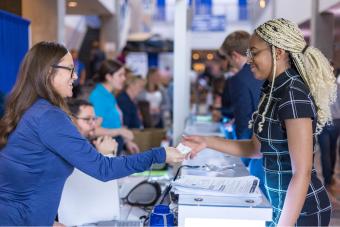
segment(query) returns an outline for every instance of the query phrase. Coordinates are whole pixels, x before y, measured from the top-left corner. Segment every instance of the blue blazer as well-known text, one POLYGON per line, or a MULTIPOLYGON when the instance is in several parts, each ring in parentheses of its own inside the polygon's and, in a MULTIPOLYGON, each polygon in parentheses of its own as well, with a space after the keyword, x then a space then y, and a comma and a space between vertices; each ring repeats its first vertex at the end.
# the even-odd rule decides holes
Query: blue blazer
POLYGON ((25 112, 14 131, 10 134, 7 144, 0 151, 0 226, 29 225, 51 226, 56 216, 64 183, 75 167, 87 174, 99 180, 104 181, 115 179, 148 169, 152 163, 161 163, 165 161, 165 152, 163 148, 157 148, 140 154, 113 158, 103 156, 79 133, 69 117, 64 111, 43 99, 39 99, 25 112))
POLYGON ((263 82, 256 79, 250 69, 250 65, 246 63, 239 72, 229 79, 229 84, 228 82, 229 90, 229 95, 231 99, 231 106, 232 104, 235 119, 236 133, 238 139, 246 139, 251 138, 252 134, 252 130, 248 128, 248 123, 251 118, 253 112, 256 111, 260 96, 261 89, 263 82))

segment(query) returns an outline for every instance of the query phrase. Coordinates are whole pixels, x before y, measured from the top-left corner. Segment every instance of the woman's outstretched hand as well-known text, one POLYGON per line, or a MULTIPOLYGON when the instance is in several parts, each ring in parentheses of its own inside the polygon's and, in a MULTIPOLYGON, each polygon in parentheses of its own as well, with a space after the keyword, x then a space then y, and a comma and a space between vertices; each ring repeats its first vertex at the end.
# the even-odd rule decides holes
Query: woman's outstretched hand
POLYGON ((183 154, 175 148, 173 147, 167 147, 166 149, 165 147, 166 153, 166 163, 173 164, 180 163, 185 159, 185 155, 183 154))
POLYGON ((207 147, 206 137, 202 136, 188 136, 186 135, 182 137, 182 139, 181 143, 191 148, 192 149, 190 153, 187 156, 187 158, 194 158, 199 152, 207 147))

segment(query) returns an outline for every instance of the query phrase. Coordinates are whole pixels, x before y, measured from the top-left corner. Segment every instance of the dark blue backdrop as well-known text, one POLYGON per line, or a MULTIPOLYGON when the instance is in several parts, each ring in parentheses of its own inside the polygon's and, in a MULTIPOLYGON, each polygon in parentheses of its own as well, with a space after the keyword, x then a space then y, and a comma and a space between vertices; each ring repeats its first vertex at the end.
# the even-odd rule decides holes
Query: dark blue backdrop
POLYGON ((29 26, 30 22, 20 17, 1 10, 0 11, 0 91, 7 93, 11 90, 15 82, 20 64, 24 56, 28 49, 29 45, 29 26))

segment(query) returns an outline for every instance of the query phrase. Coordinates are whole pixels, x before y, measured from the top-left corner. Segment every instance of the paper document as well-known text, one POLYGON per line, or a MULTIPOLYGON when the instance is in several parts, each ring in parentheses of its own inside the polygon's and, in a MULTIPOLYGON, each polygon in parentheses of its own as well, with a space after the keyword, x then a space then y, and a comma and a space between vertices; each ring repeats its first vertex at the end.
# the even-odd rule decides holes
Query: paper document
POLYGON ((258 189, 259 179, 253 176, 235 177, 214 177, 202 176, 186 175, 172 183, 175 190, 180 194, 198 194, 202 195, 225 196, 262 196, 258 189))

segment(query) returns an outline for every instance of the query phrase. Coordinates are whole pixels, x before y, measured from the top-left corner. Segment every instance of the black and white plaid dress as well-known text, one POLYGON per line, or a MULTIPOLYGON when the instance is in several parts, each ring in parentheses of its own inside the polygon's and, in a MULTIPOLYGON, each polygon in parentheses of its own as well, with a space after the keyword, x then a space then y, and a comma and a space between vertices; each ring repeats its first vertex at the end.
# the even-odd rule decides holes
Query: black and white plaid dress
MULTIPOLYGON (((308 88, 296 71, 292 69, 289 69, 275 79, 271 102, 267 113, 265 117, 265 121, 262 132, 258 133, 258 126, 264 109, 269 97, 271 82, 267 81, 263 84, 262 92, 261 96, 266 96, 259 109, 259 114, 253 114, 254 128, 254 132, 261 143, 261 151, 263 155, 263 165, 265 173, 265 184, 273 210, 273 219, 270 225, 273 226, 277 225, 283 207, 288 186, 292 177, 292 169, 288 145, 287 135, 284 124, 284 120, 288 119, 303 118, 313 118, 313 132, 315 133, 317 119, 316 110, 316 106, 308 88)), ((299 226, 323 226, 328 225, 330 220, 331 206, 326 190, 318 178, 315 169, 313 165, 311 180, 305 202, 296 225, 299 226)), ((312 143, 315 145, 315 135, 312 143)))

